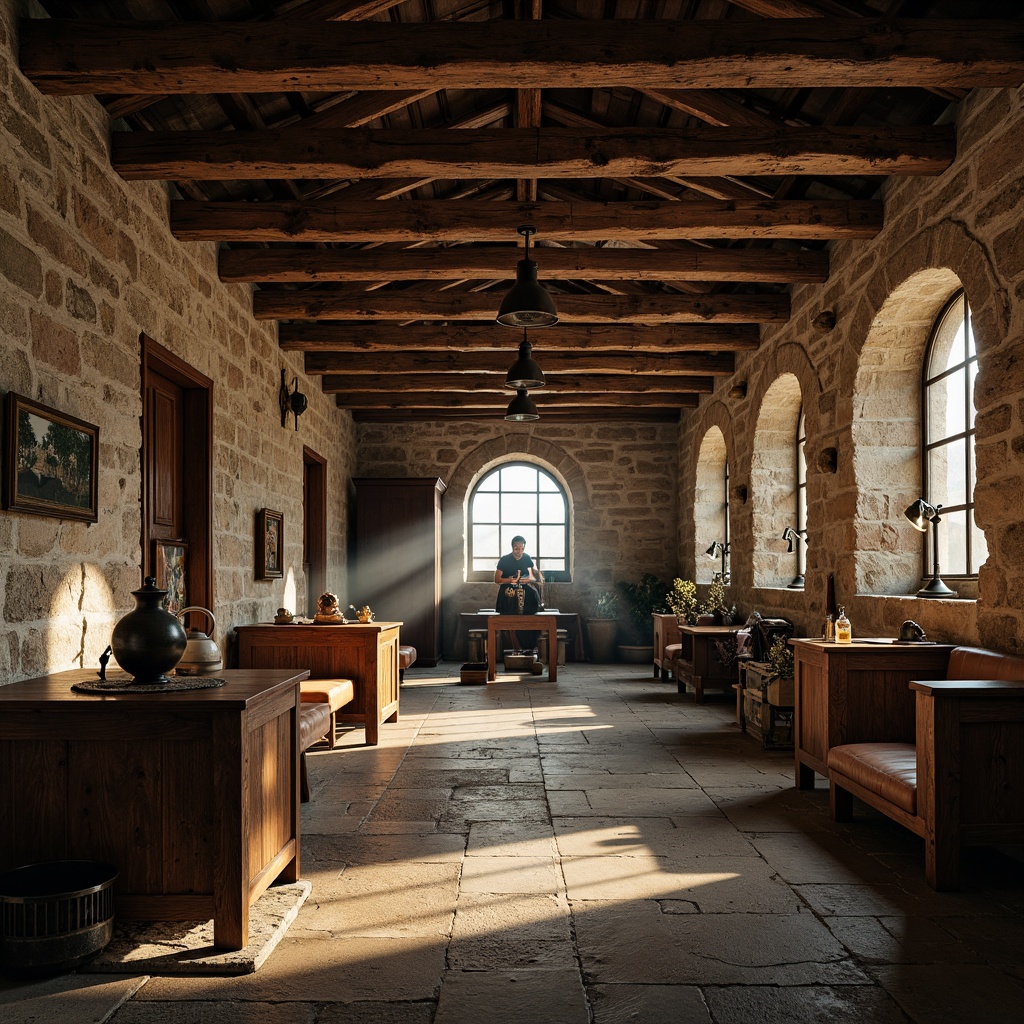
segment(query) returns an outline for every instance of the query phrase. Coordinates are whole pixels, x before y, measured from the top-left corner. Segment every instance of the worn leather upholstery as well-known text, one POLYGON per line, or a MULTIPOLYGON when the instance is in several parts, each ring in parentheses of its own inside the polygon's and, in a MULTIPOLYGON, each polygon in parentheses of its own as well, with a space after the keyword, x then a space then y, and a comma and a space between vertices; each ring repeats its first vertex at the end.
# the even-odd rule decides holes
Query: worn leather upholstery
POLYGON ((827 764, 830 772, 836 772, 886 801, 912 815, 917 814, 917 753, 915 744, 891 742, 846 744, 831 748, 828 753, 827 764))
POLYGON ((333 713, 354 699, 354 685, 352 679, 332 678, 326 679, 307 679, 300 683, 302 703, 327 703, 333 713))
POLYGON ((328 703, 299 703, 299 735, 301 800, 306 803, 310 798, 306 761, 306 750, 312 745, 327 734, 333 728, 333 713, 328 703))
POLYGON ((1019 681, 1024 679, 1024 658, 983 649, 963 646, 954 648, 950 655, 947 673, 947 679, 990 679, 1019 681))
POLYGON ((417 653, 416 648, 410 645, 399 645, 399 675, 400 683, 404 678, 404 670, 416 662, 417 653))

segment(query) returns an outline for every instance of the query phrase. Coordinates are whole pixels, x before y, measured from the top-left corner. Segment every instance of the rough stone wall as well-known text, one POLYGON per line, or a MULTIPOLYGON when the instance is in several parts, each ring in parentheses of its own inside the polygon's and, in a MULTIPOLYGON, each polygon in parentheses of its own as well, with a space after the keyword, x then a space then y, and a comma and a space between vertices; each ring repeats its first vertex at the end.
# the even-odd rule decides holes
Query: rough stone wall
POLYGON ((569 491, 574 528, 572 539, 572 583, 546 584, 546 604, 566 612, 578 612, 584 620, 592 612, 595 595, 622 580, 637 580, 647 571, 669 580, 679 564, 676 541, 677 499, 677 428, 675 424, 544 423, 543 419, 529 426, 511 425, 498 418, 494 423, 449 421, 418 425, 412 432, 403 424, 360 424, 358 430, 358 475, 394 477, 440 477, 448 487, 443 500, 443 608, 444 650, 449 657, 460 654, 454 647, 460 612, 494 605, 494 583, 465 582, 465 510, 471 488, 481 475, 498 463, 514 459, 535 462, 553 471, 569 491))
POLYGON ((355 433, 352 421, 302 373, 300 357, 279 352, 273 326, 252 320, 250 288, 222 285, 217 279, 215 246, 177 243, 167 228, 169 190, 161 184, 125 183, 110 170, 107 155, 109 118, 95 100, 45 98, 20 76, 17 66, 16 20, 26 9, 15 0, 0 0, 0 392, 15 392, 99 426, 99 520, 95 525, 0 511, 0 683, 65 668, 96 665, 118 617, 135 606, 130 592, 141 583, 140 336, 142 332, 214 380, 214 609, 222 648, 233 624, 267 619, 282 603, 294 608, 302 603, 302 444, 329 460, 329 585, 344 589, 346 486, 354 461, 355 433), (285 579, 260 583, 254 580, 254 515, 263 506, 285 513, 285 579), (298 430, 281 428, 277 396, 283 366, 311 400, 298 430))
POLYGON ((1008 651, 1024 651, 1024 339, 1024 240, 1019 225, 1024 186, 1024 98, 1019 90, 981 90, 971 93, 955 110, 959 156, 946 174, 932 178, 889 179, 885 187, 886 225, 877 238, 831 246, 831 275, 826 285, 794 287, 792 321, 763 331, 760 352, 739 357, 735 377, 718 381, 715 398, 686 416, 680 436, 680 546, 692 551, 695 460, 703 436, 712 424, 724 429, 736 484, 751 480, 756 420, 765 394, 781 373, 792 372, 798 380, 807 417, 808 519, 807 586, 805 592, 754 588, 750 560, 740 556, 761 542, 751 528, 751 505, 734 505, 733 596, 742 609, 789 616, 806 635, 820 630, 827 574, 835 572, 838 600, 846 606, 857 635, 894 635, 905 618, 917 619, 932 638, 973 642, 1008 651), (960 282, 972 306, 978 348, 976 513, 991 552, 977 580, 977 600, 931 600, 912 597, 920 585, 920 536, 903 521, 902 510, 920 491, 917 457, 921 358, 934 317, 960 282), (813 318, 831 308, 838 322, 830 332, 813 327, 813 318), (746 379, 746 398, 728 399, 731 386, 746 379))

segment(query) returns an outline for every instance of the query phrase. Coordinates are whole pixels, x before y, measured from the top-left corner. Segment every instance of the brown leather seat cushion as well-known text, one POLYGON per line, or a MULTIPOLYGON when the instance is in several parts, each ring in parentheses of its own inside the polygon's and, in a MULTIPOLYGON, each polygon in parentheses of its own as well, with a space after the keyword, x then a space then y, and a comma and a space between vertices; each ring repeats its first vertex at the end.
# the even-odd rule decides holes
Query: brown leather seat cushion
POLYGON ((304 680, 300 684, 302 703, 324 703, 328 705, 331 711, 337 711, 354 699, 354 685, 352 679, 335 678, 313 679, 304 680))
POLYGON ((399 647, 399 667, 403 670, 409 667, 415 662, 417 655, 416 647, 406 645, 399 647))
POLYGON ((1024 658, 983 649, 968 647, 956 647, 950 654, 947 675, 948 679, 990 679, 1020 681, 1024 679, 1024 658))
POLYGON ((299 726, 299 749, 303 752, 329 732, 331 725, 331 707, 325 703, 302 703, 300 707, 299 726))
POLYGON ((887 742, 846 744, 831 748, 828 753, 827 762, 830 772, 835 771, 909 814, 916 814, 917 774, 917 756, 915 744, 887 742))
POLYGON ((671 644, 664 647, 663 656, 665 659, 672 660, 680 655, 682 648, 682 644, 671 644))

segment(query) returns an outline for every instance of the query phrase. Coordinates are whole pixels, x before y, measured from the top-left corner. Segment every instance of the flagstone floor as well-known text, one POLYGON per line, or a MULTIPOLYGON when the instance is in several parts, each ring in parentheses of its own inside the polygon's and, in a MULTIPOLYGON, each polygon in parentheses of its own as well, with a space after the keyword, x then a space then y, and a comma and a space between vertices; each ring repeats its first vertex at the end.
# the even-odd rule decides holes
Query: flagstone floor
MULTIPOLYGON (((1024 857, 1019 847, 968 852, 964 891, 936 895, 924 884, 922 841, 862 807, 853 824, 831 824, 824 780, 813 793, 794 790, 791 753, 767 752, 737 729, 730 701, 696 705, 641 667, 568 664, 553 685, 543 676, 511 676, 488 686, 459 685, 454 665, 408 670, 399 723, 382 727, 379 747, 362 747, 362 731, 347 733, 339 749, 309 754, 313 798, 302 814, 302 873, 313 890, 289 931, 261 969, 248 977, 124 979, 105 1009, 51 1019, 140 1024, 421 1024, 746 1024, 754 1022, 913 1024, 1019 1024, 1024 1018, 1024 857)), ((119 984, 86 974, 81 986, 119 984)))

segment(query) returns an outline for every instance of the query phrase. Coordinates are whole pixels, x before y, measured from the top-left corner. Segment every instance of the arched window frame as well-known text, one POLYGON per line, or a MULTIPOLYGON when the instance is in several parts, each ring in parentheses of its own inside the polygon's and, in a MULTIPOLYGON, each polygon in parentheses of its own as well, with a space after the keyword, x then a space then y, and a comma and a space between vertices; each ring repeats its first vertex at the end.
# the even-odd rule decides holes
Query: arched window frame
POLYGON ((466 578, 468 582, 492 582, 497 559, 511 550, 510 542, 513 535, 520 534, 527 538, 526 550, 538 565, 547 582, 572 582, 571 549, 571 507, 565 487, 553 474, 540 465, 519 459, 513 459, 492 467, 472 486, 466 506, 466 539, 467 569, 466 578), (501 494, 528 494, 537 494, 537 515, 533 521, 505 516, 501 494), (530 491, 515 489, 510 491, 503 489, 501 471, 512 468, 524 468, 538 473, 536 489, 530 491), (564 554, 563 567, 554 568, 551 556, 545 553, 542 529, 548 533, 552 527, 560 527, 564 554), (482 492, 499 494, 497 520, 487 519, 482 522, 474 515, 477 496, 482 492), (475 547, 475 525, 495 526, 498 536, 498 551, 481 553, 475 547), (541 515, 541 493, 549 497, 556 493, 562 498, 563 516, 561 523, 553 517, 541 515), (498 476, 498 492, 484 487, 498 476), (542 478, 552 485, 552 489, 544 489, 541 485, 542 478))
MULTIPOLYGON (((974 501, 975 469, 974 448, 976 412, 973 397, 978 361, 970 306, 965 291, 960 290, 953 295, 937 317, 925 351, 922 367, 921 417, 922 423, 921 454, 920 458, 923 497, 934 504, 947 495, 934 478, 932 465, 941 454, 958 458, 963 475, 963 501, 942 502, 939 544, 943 578, 977 579, 979 565, 988 557, 983 534, 974 521, 974 501), (937 426, 932 415, 933 399, 952 376, 962 374, 963 387, 956 397, 963 400, 963 429, 936 436, 937 426), (941 367, 932 366, 940 356, 939 343, 948 333, 947 325, 951 317, 957 317, 959 324, 953 344, 958 344, 962 335, 962 351, 943 358, 941 367), (963 560, 951 561, 949 556, 950 518, 963 516, 963 560)), ((933 560, 931 530, 922 534, 922 578, 930 577, 933 560)))
POLYGON ((798 414, 795 442, 796 451, 794 488, 796 499, 796 531, 801 539, 795 545, 797 571, 794 580, 789 586, 793 589, 803 588, 806 569, 807 516, 806 418, 802 405, 798 414))

